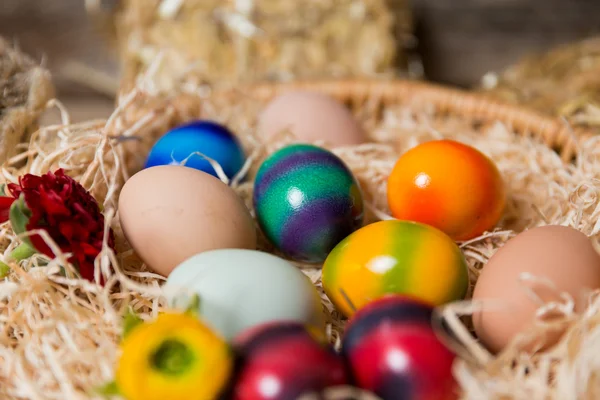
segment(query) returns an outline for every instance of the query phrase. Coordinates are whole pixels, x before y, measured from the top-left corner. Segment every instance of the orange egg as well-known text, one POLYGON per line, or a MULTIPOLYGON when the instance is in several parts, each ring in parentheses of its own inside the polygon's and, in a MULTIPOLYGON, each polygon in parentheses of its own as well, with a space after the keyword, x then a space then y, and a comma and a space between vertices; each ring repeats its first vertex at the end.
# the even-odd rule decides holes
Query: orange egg
POLYGON ((482 153, 473 147, 451 140, 439 140, 422 143, 408 151, 399 158, 388 180, 388 203, 393 216, 398 219, 424 223, 435 227, 443 231, 455 240, 467 240, 478 236, 494 227, 502 216, 506 199, 504 184, 499 171, 494 163, 482 153))

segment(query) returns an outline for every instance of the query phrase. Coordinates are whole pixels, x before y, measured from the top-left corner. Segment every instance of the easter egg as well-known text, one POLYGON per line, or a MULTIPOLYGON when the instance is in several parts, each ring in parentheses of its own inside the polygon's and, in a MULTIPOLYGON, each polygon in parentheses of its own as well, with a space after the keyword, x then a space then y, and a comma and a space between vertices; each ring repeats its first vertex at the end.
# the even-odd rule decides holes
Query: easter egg
POLYGON ((278 96, 271 101, 259 116, 258 121, 258 133, 266 141, 272 140, 283 133, 291 132, 294 142, 309 143, 317 141, 323 141, 332 146, 356 145, 364 142, 366 137, 365 132, 348 109, 334 99, 322 93, 301 91, 293 91, 278 96))
POLYGON ((217 177, 218 175, 207 159, 196 153, 200 153, 216 161, 221 167, 228 178, 232 178, 243 167, 245 160, 244 152, 239 141, 226 127, 215 122, 207 121, 196 121, 174 128, 161 137, 153 146, 148 156, 145 168, 162 165, 180 165, 185 162, 185 166, 203 171, 217 177))
POLYGON ((257 244, 255 224, 248 210, 243 202, 231 188, 218 179, 202 171, 180 166, 159 166, 141 170, 125 182, 119 197, 119 218, 125 236, 139 257, 155 272, 167 276, 173 268, 188 258, 203 251, 224 248, 240 248, 255 249, 257 244))
POLYGON ((372 302, 356 313, 347 325, 342 341, 342 348, 341 352, 349 367, 353 381, 359 387, 373 392, 384 400, 453 400, 458 398, 458 388, 452 373, 452 366, 455 356, 437 337, 431 323, 434 308, 429 304, 410 297, 391 295, 372 302))
POLYGON ((493 228, 501 218, 505 206, 506 196, 503 180, 495 164, 485 155, 473 147, 451 140, 437 140, 421 144, 409 150, 398 159, 388 179, 387 188, 388 203, 393 216, 398 219, 424 223, 435 227, 443 231, 455 240, 466 240, 476 237, 493 228))
POLYGON ((452 301, 461 299, 465 296, 468 285, 468 272, 466 262, 462 253, 454 241, 438 229, 423 224, 406 221, 386 220, 370 224, 358 230, 338 244, 326 259, 322 272, 322 281, 324 290, 337 309, 345 315, 350 316, 369 302, 387 294, 400 294, 411 295, 435 305, 439 305, 452 301))
POLYGON ((523 338, 522 347, 526 351, 544 350, 554 345, 561 337, 565 326, 559 323, 556 329, 550 329, 543 334, 534 335, 530 341, 527 337, 533 327, 537 312, 541 305, 551 303, 564 304, 566 295, 572 299, 575 314, 583 313, 589 305, 589 293, 600 289, 600 256, 594 247, 593 243, 584 233, 567 226, 548 225, 530 229, 515 236, 495 252, 483 268, 474 289, 473 299, 481 304, 481 309, 473 314, 473 324, 478 337, 483 345, 493 352, 499 352, 519 335, 523 338), (525 273, 533 275, 534 280, 529 282, 519 279, 525 273))
POLYGON ((344 238, 361 226, 363 219, 363 206, 362 195, 359 185, 351 172, 341 159, 327 150, 311 145, 298 144, 285 147, 270 155, 261 165, 256 176, 253 199, 257 219, 266 237, 286 256, 299 261, 310 262, 322 262, 330 251, 344 238))
POLYGON ((319 393, 327 387, 347 384, 347 378, 343 359, 326 343, 324 335, 316 335, 299 323, 282 322, 274 324, 267 324, 243 333, 234 342, 234 347, 239 359, 238 371, 233 380, 232 400, 279 400, 298 399, 301 395, 319 393))
POLYGON ((312 326, 320 330, 324 329, 324 316, 319 295, 309 278, 297 268, 282 258, 263 252, 239 249, 221 249, 202 253, 188 259, 179 265, 170 275, 165 286, 166 297, 174 307, 181 306, 190 299, 190 295, 198 294, 200 301, 200 317, 221 335, 229 339, 246 329, 263 323, 284 320, 295 321, 312 326))

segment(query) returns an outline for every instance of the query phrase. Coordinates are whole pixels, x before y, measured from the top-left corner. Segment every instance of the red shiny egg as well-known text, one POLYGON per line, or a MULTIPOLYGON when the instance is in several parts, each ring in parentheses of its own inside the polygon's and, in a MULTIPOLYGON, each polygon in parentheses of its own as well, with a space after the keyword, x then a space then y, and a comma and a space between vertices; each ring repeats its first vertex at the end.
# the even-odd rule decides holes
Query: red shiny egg
POLYGON ((453 400, 458 398, 458 389, 452 373, 452 366, 455 356, 437 337, 432 326, 433 307, 429 304, 406 296, 391 295, 376 300, 358 311, 348 324, 342 342, 342 354, 350 369, 354 383, 358 387, 373 392, 383 399, 422 400, 453 400))
POLYGON ((348 384, 344 362, 325 340, 325 336, 297 323, 285 323, 277 322, 263 325, 242 333, 233 343, 238 359, 238 365, 233 383, 231 398, 235 400, 294 400, 303 394, 318 393, 328 387, 348 384))

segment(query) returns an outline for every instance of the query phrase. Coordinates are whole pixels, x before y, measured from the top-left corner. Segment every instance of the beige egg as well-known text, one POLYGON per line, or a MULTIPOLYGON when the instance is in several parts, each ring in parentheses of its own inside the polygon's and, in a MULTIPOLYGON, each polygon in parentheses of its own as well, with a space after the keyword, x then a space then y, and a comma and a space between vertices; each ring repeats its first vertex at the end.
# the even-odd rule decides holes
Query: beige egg
MULTIPOLYGON (((520 273, 529 273, 538 278, 550 280, 560 291, 568 293, 574 298, 576 312, 586 309, 586 291, 600 288, 600 257, 587 236, 573 228, 551 225, 531 229, 520 234, 509 241, 493 255, 483 269, 475 287, 473 299, 483 302, 484 310, 473 315, 474 328, 480 340, 490 351, 497 352, 501 350, 519 333, 532 327, 535 313, 539 306, 526 292, 519 281, 520 273)), ((559 294, 540 283, 528 284, 544 302, 560 301, 559 294)), ((546 349, 552 346, 560 337, 562 332, 558 329, 526 347, 529 351, 536 348, 546 349)))
POLYGON ((365 141, 366 135, 364 131, 348 109, 329 96, 314 92, 290 92, 277 97, 268 104, 259 117, 258 124, 258 131, 260 136, 265 139, 270 139, 288 130, 294 134, 295 138, 294 142, 304 142, 313 143, 321 139, 331 146, 357 145, 365 141))
POLYGON ((205 251, 217 249, 255 249, 257 240, 255 225, 244 203, 231 188, 213 176, 198 170, 181 166, 157 166, 140 171, 126 182, 119 197, 119 214, 121 226, 127 239, 140 258, 153 270, 166 277, 178 265, 190 257, 205 251))

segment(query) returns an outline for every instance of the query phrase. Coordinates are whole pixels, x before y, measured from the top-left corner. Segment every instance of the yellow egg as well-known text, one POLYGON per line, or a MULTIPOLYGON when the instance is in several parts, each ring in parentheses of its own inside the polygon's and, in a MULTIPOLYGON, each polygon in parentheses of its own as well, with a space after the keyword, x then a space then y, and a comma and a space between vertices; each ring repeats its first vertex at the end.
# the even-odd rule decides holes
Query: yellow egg
POLYGON ((324 264, 322 274, 323 287, 327 295, 339 311, 349 317, 370 302, 388 294, 396 294, 409 295, 437 306, 453 301, 462 299, 466 293, 468 285, 468 271, 465 259, 461 251, 454 241, 440 230, 424 224, 397 220, 386 220, 370 224, 354 232, 338 244, 329 255, 324 264))

